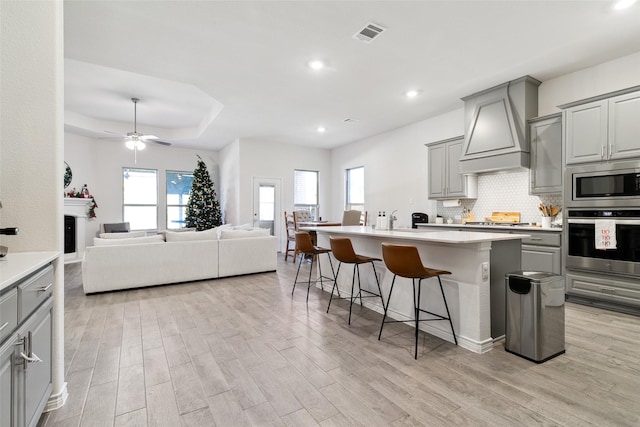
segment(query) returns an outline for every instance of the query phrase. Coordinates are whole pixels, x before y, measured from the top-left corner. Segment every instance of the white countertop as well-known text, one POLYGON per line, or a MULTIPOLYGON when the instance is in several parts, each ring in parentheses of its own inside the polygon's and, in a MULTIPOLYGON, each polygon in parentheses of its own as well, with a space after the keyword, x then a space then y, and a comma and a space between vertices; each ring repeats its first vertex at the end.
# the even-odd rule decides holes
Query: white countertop
POLYGON ((445 243, 454 244, 462 244, 477 243, 506 240, 513 240, 531 237, 527 234, 503 233, 464 231, 429 231, 424 229, 412 230, 377 230, 370 227, 358 226, 340 226, 338 227, 328 227, 306 228, 315 230, 318 234, 344 234, 384 238, 395 238, 425 242, 445 243))
POLYGON ((525 226, 517 225, 519 226, 505 225, 477 225, 455 224, 447 224, 425 223, 417 223, 416 225, 420 227, 431 227, 454 228, 459 228, 461 227, 479 229, 487 229, 510 230, 538 231, 547 232, 554 232, 559 233, 563 231, 561 227, 544 228, 537 226, 525 226))
POLYGON ((1 291, 52 261, 59 256, 59 252, 53 251, 47 252, 33 252, 11 253, 7 254, 4 258, 0 258, 0 291, 1 291))

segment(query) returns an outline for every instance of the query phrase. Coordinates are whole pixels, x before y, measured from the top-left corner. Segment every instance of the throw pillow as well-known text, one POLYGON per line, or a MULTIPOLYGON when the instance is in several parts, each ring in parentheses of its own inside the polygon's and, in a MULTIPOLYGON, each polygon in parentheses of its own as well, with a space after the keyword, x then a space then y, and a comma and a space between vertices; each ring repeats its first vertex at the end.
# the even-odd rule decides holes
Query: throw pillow
POLYGON ((146 237, 146 232, 144 231, 136 231, 132 232, 128 232, 110 233, 103 233, 99 234, 99 237, 105 239, 114 239, 135 238, 146 237))
POLYGON ((136 244, 151 243, 164 242, 163 236, 155 235, 153 236, 142 237, 136 238, 112 239, 94 238, 94 246, 104 246, 127 245, 136 244))
POLYGON ((176 232, 168 231, 165 233, 167 242, 187 241, 202 240, 217 240, 218 238, 217 231, 216 227, 211 229, 202 231, 196 231, 176 232))
POLYGON ((225 239, 248 238, 269 236, 269 229, 256 228, 249 230, 230 230, 226 229, 221 231, 220 240, 225 239))

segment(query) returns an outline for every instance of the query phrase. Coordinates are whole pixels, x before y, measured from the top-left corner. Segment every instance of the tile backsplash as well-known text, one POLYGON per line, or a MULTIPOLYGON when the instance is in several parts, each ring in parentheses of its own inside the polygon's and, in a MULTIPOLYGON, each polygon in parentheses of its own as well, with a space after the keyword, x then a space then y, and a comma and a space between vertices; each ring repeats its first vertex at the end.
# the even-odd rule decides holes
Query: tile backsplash
POLYGON ((478 199, 461 199, 461 206, 445 208, 439 200, 437 207, 437 213, 446 219, 451 218, 457 223, 461 222, 456 216, 462 217, 464 207, 473 212, 476 221, 480 221, 489 216, 495 211, 517 211, 521 213, 521 222, 540 222, 540 213, 537 207, 540 203, 562 207, 562 194, 552 194, 536 196, 529 195, 529 170, 507 173, 478 175, 478 199))

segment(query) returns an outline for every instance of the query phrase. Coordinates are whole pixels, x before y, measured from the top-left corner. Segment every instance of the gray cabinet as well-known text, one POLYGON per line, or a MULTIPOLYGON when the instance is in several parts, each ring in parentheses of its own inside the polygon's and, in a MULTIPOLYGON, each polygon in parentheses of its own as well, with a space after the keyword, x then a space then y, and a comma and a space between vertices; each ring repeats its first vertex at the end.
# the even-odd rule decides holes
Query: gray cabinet
POLYGON ((551 272, 555 274, 562 274, 561 236, 562 233, 525 230, 519 231, 513 231, 531 235, 531 236, 522 240, 522 269, 526 271, 534 271, 551 272))
POLYGON ((462 153, 462 149, 465 137, 461 136, 433 143, 427 145, 428 151, 429 199, 444 199, 473 198, 477 197, 477 177, 470 175, 462 175, 459 171, 459 160, 462 153))
POLYGON ((0 427, 27 426, 36 426, 49 397, 52 389, 52 322, 51 318, 52 304, 51 290, 53 282, 53 267, 49 265, 4 289, 0 295, 1 312, 3 321, 1 325, 12 325, 0 341, 0 427))
POLYGON ((640 158, 640 101, 640 90, 632 92, 600 97, 589 102, 565 105, 564 116, 566 145, 565 150, 566 164, 575 164, 634 158, 640 158))
POLYGON ((562 115, 560 113, 552 115, 529 120, 530 140, 530 194, 534 195, 554 193, 562 193, 563 188, 562 147, 562 115))
POLYGON ((574 300, 580 302, 587 302, 591 304, 605 308, 613 308, 619 311, 625 307, 629 307, 629 311, 637 313, 637 309, 640 308, 640 288, 636 280, 608 275, 602 275, 572 271, 567 271, 566 278, 566 289, 569 300, 574 300))

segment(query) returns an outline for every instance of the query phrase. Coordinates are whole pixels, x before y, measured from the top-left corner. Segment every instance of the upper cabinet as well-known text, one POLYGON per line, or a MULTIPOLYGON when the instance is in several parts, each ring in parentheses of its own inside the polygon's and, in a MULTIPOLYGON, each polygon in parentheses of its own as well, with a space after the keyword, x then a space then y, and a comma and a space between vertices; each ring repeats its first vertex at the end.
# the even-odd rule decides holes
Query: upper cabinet
POLYGON ((562 193, 563 188, 562 185, 563 175, 562 164, 562 117, 561 112, 553 115, 533 119, 529 121, 530 149, 530 194, 534 195, 556 193, 562 193))
POLYGON ((459 160, 462 153, 462 149, 465 137, 461 136, 433 143, 427 145, 428 151, 429 199, 442 199, 477 198, 477 177, 469 175, 464 175, 460 174, 459 160))
POLYGON ((634 158, 640 157, 640 92, 636 86, 635 91, 600 97, 584 102, 564 105, 565 129, 566 146, 565 151, 566 164, 575 164, 634 158))

